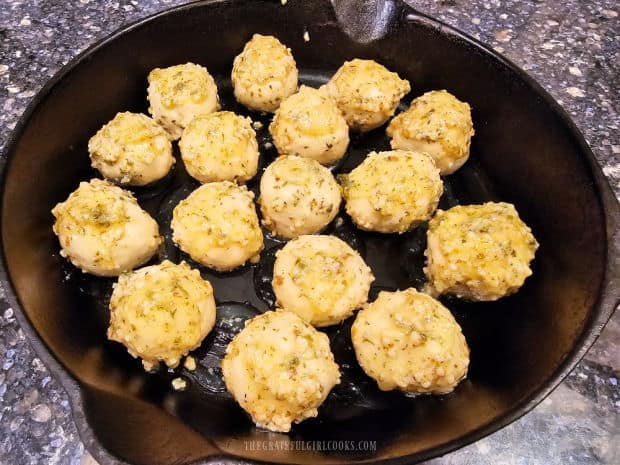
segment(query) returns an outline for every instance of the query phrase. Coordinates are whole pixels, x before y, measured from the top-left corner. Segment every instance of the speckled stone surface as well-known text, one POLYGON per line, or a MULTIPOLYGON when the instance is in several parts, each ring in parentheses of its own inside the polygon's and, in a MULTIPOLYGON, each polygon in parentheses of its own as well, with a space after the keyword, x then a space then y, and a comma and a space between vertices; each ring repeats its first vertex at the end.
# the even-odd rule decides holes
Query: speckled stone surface
MULTIPOLYGON (((589 141, 615 190, 620 194, 620 160, 618 78, 620 31, 620 5, 614 0, 429 0, 409 2, 415 7, 471 34, 505 54, 535 77, 570 113, 589 141)), ((616 313, 597 342, 577 368, 557 390, 532 412, 506 428, 472 445, 429 463, 436 465, 518 465, 617 464, 620 456, 620 313, 616 313)), ((4 145, 17 120, 32 97, 59 68, 87 46, 127 23, 182 2, 177 0, 105 1, 85 0, 61 2, 56 0, 1 0, 0 5, 0 147, 4 145)), ((0 465, 38 464, 71 465, 94 463, 82 446, 71 418, 67 397, 31 349, 0 291, 0 465)))

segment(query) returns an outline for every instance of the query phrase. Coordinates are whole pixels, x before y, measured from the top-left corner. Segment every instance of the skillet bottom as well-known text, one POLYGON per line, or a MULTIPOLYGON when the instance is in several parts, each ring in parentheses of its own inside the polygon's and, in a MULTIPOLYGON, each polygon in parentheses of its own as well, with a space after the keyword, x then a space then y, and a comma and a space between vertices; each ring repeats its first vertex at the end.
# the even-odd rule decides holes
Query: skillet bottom
MULTIPOLYGON (((178 161, 169 176, 151 186, 133 189, 139 202, 158 222, 165 241, 153 263, 166 259, 178 262, 185 260, 213 284, 217 305, 217 321, 214 329, 199 348, 192 353, 197 363, 197 370, 191 371, 181 366, 173 371, 162 367, 155 373, 147 376, 143 390, 151 400, 162 403, 168 410, 208 436, 222 437, 247 432, 252 426, 251 422, 236 404, 223 383, 220 363, 228 343, 243 328, 245 321, 275 306, 275 298, 271 284, 275 253, 286 243, 264 230, 265 248, 258 264, 245 266, 228 273, 215 272, 195 262, 173 244, 170 224, 173 208, 200 184, 186 173, 175 144, 175 151, 178 161), (188 382, 184 392, 174 392, 170 382, 180 376, 188 382), (209 420, 215 414, 221 419, 215 429, 209 420)), ((320 409, 318 417, 293 427, 292 436, 300 435, 306 438, 320 430, 322 437, 337 437, 349 429, 342 425, 356 423, 363 418, 375 422, 383 420, 381 437, 386 438, 399 429, 420 403, 441 402, 441 398, 411 398, 400 393, 380 391, 375 382, 364 374, 356 360, 350 337, 352 317, 338 325, 321 329, 328 334, 337 363, 341 368, 341 383, 334 388, 320 409)), ((426 242, 426 223, 402 235, 388 235, 357 230, 342 208, 341 212, 323 233, 337 235, 359 252, 373 270, 376 279, 370 291, 370 301, 374 300, 381 290, 393 290, 414 287, 421 289, 425 282, 423 271, 426 242)), ((444 191, 439 208, 447 209, 460 203, 482 202, 493 198, 491 186, 480 167, 471 160, 457 174, 444 178, 444 191)), ((63 261, 67 285, 79 288, 80 307, 97 309, 101 334, 105 334, 109 319, 108 304, 114 280, 85 275, 63 261)), ((230 80, 217 79, 222 109, 248 116, 261 123, 256 129, 261 155, 258 175, 247 184, 258 199, 260 178, 263 169, 278 156, 267 129, 272 116, 249 111, 234 100, 230 80)), ((373 150, 391 150, 384 126, 367 134, 351 134, 351 143, 345 157, 332 168, 334 175, 351 171, 373 150)), ((442 299, 463 327, 467 338, 466 315, 470 304, 452 299, 442 299)), ((302 84, 318 87, 329 79, 329 74, 302 74, 299 79, 302 84)), ((119 357, 130 358, 118 344, 108 342, 119 357)), ((381 442, 373 428, 368 437, 381 442)), ((410 99, 406 97, 398 110, 403 110, 410 99)))

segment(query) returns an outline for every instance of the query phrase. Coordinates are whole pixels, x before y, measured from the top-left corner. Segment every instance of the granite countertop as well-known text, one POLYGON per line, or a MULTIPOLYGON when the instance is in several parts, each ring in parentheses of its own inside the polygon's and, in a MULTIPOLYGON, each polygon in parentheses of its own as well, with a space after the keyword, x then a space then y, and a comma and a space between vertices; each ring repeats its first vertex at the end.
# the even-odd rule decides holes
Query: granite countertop
MULTIPOLYGON (((618 78, 620 31, 619 17, 620 8, 616 0, 425 0, 408 2, 418 9, 459 28, 489 44, 528 71, 567 109, 588 140, 616 192, 620 194, 620 160, 618 78)), ((523 418, 483 440, 429 463, 458 465, 531 464, 561 465, 616 464, 620 454, 620 312, 616 312, 596 343, 576 369, 544 402, 523 418)), ((67 2, 52 0, 3 0, 0 10, 0 146, 4 146, 11 131, 31 98, 60 67, 95 41, 127 23, 182 2, 178 0, 74 0, 67 2)), ((0 464, 14 465, 31 464, 70 465, 95 463, 81 444, 71 417, 67 396, 29 346, 0 290, 0 464)))

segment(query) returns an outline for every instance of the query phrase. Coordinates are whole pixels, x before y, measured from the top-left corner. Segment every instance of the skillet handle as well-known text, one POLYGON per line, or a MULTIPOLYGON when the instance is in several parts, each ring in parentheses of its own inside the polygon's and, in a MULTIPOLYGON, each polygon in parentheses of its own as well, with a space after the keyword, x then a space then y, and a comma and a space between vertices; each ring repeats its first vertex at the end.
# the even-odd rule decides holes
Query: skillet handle
POLYGON ((357 42, 362 44, 371 42, 380 38, 387 34, 392 26, 397 22, 402 12, 406 5, 403 0, 330 0, 334 9, 337 19, 345 33, 352 39, 357 42))

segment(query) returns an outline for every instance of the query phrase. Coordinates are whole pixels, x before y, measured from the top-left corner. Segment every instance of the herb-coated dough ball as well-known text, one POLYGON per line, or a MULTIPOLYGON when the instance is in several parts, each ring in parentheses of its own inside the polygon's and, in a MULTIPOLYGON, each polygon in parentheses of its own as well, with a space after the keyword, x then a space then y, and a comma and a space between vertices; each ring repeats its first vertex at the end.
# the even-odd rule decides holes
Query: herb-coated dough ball
POLYGON ((245 186, 240 186, 228 181, 203 184, 175 207, 171 224, 174 242, 195 261, 219 271, 228 271, 244 264, 248 261, 257 261, 263 246, 263 237, 253 200, 254 196, 245 186))
POLYGON ((391 140, 391 148, 426 152, 432 156, 442 175, 449 175, 461 167, 469 157, 471 138, 474 132, 470 106, 445 90, 428 92, 413 100, 409 108, 395 117, 388 126, 387 133, 391 140))
POLYGON ((131 193, 103 180, 93 179, 89 182, 81 182, 78 188, 63 202, 56 205, 52 212, 55 218, 53 230, 58 237, 62 249, 61 254, 83 271, 100 276, 115 276, 132 269, 148 261, 156 252, 162 242, 157 224, 151 216, 141 208, 131 193))
POLYGON ((287 311, 269 311, 248 321, 245 327, 228 345, 222 364, 223 377, 228 390, 257 426, 278 432, 288 432, 292 424, 317 416, 317 409, 323 402, 331 390, 340 380, 340 373, 330 348, 328 337, 315 329, 295 314, 287 311))
POLYGON ((376 381, 380 389, 388 391, 396 389, 415 394, 443 394, 451 392, 466 375, 469 363, 469 349, 460 327, 448 309, 432 297, 410 288, 402 291, 392 292, 381 292, 376 300, 368 305, 358 313, 351 330, 352 340, 357 359, 366 374, 376 381))
POLYGON ((423 153, 404 151, 371 152, 360 165, 348 174, 340 176, 347 212, 360 229, 388 233, 403 233, 429 219, 435 211, 443 191, 443 185, 438 170, 430 156, 423 153))
POLYGON ((178 265, 166 260, 158 265, 148 266, 120 276, 114 287, 110 302, 110 325, 108 329, 108 338, 124 344, 132 356, 141 358, 145 369, 149 370, 157 366, 161 360, 169 367, 176 367, 182 357, 192 350, 198 347, 214 326, 216 314, 215 302, 211 283, 202 279, 198 270, 192 269, 184 262, 178 265))
POLYGON ((128 112, 123 112, 118 114, 106 124, 89 140, 88 147, 92 165, 106 178, 120 184, 127 185, 142 186, 161 179, 168 173, 175 162, 172 152, 172 146, 164 129, 146 115, 128 112))
POLYGON ((297 91, 298 81, 298 70, 291 51, 275 37, 255 34, 251 40, 245 44, 243 51, 235 57, 231 77, 235 98, 241 103, 252 110, 274 112, 283 100, 297 91))
POLYGON ((333 220, 338 212, 341 200, 341 193, 340 188, 330 171, 314 159, 292 156, 284 156, 277 159, 266 168, 261 179, 259 204, 263 218, 263 223, 272 233, 285 238, 292 238, 306 234, 313 234, 319 232, 333 220))
POLYGON ((280 155, 294 155, 312 158, 325 165, 331 164, 342 158, 346 151, 349 143, 349 129, 346 121, 333 100, 325 90, 302 86, 298 93, 292 95, 282 102, 269 128, 274 143, 280 155))
POLYGON ((357 251, 335 236, 321 235, 305 235, 292 240, 276 253, 273 275, 273 287, 279 307, 295 313, 314 326, 326 326, 336 324, 351 316, 355 310, 361 308, 367 301, 370 285, 374 279, 372 272, 357 251))
POLYGON ((390 71, 382 65, 372 60, 355 59, 344 63, 326 85, 327 89, 344 115, 351 129, 364 132, 378 127, 385 123, 394 113, 401 99, 411 90, 409 82, 400 78, 398 74, 390 71))
POLYGON ((221 111, 195 117, 184 130, 179 145, 181 155, 188 173, 193 177, 203 183, 229 180, 233 181, 244 182, 252 178, 257 172, 259 153, 255 132, 251 125, 251 120, 228 111, 221 111))
POLYGON ((168 132, 170 137, 175 140, 180 138, 183 130, 195 116, 206 114, 216 111, 220 108, 216 83, 205 67, 191 63, 163 68, 157 68, 151 71, 148 77, 148 89, 149 111, 155 120, 168 132))
POLYGON ((526 278, 532 274, 530 263, 534 258, 538 245, 529 227, 523 222, 512 204, 490 202, 480 205, 457 206, 445 211, 439 210, 429 224, 427 235, 427 248, 425 252, 427 264, 424 270, 429 282, 431 291, 438 294, 449 294, 475 301, 492 301, 515 292, 522 286, 526 278))

